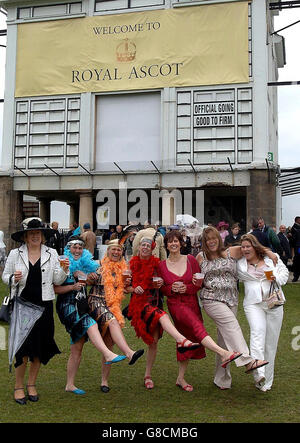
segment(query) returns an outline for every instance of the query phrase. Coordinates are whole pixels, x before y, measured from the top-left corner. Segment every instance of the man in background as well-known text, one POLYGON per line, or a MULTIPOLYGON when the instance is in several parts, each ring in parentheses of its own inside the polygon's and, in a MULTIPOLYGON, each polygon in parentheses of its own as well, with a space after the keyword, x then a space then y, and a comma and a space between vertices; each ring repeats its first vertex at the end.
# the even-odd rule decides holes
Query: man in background
POLYGON ((52 227, 53 232, 46 244, 50 247, 56 250, 59 255, 61 255, 62 254, 64 245, 63 246, 64 241, 63 236, 59 231, 58 228, 59 224, 57 221, 53 221, 51 224, 51 229, 52 227))
POLYGON ((299 278, 300 274, 300 216, 296 216, 298 217, 295 217, 295 222, 291 230, 292 237, 291 238, 291 244, 294 250, 293 265, 293 273, 294 277, 292 281, 293 282, 297 282, 299 278))
POLYGON ((283 252, 279 239, 274 230, 268 226, 266 226, 263 218, 259 216, 258 221, 258 227, 263 233, 267 234, 272 251, 279 254, 281 256, 283 252))
POLYGON ((284 225, 280 225, 279 229, 279 233, 277 235, 280 241, 281 246, 283 250, 282 256, 281 254, 280 257, 284 264, 287 266, 288 260, 292 257, 291 252, 290 244, 286 234, 286 226, 284 225))

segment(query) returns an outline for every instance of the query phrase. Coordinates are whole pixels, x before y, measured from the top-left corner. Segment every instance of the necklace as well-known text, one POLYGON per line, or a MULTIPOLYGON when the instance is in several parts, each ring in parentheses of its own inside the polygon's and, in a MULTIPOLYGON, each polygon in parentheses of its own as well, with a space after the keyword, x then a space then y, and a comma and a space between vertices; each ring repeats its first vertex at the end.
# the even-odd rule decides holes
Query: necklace
POLYGON ((256 263, 250 263, 250 265, 254 266, 255 270, 256 270, 257 267, 260 261, 260 260, 256 263))

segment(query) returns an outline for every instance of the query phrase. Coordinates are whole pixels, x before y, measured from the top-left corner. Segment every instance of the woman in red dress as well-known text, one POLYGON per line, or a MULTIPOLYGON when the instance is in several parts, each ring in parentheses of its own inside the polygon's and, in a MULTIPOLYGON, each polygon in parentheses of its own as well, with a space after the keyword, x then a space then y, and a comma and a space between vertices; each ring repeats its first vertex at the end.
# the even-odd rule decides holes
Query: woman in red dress
POLYGON ((202 284, 203 280, 199 280, 199 286, 195 286, 192 282, 194 274, 200 273, 200 269, 197 260, 191 255, 181 255, 180 250, 183 243, 183 239, 180 231, 171 231, 164 237, 165 245, 169 252, 169 256, 167 260, 162 261, 159 265, 159 275, 164 279, 164 285, 162 289, 163 294, 167 296, 167 302, 168 308, 176 328, 186 337, 191 341, 201 343, 200 347, 194 350, 190 350, 182 354, 177 352, 177 359, 179 363, 179 371, 176 385, 187 391, 192 391, 194 387, 185 381, 184 376, 190 359, 201 359, 205 357, 205 347, 220 355, 223 367, 241 355, 240 353, 226 350, 218 346, 208 334, 203 324, 203 321, 198 301, 197 292, 202 284))
POLYGON ((158 276, 159 259, 152 255, 152 251, 155 246, 152 238, 142 238, 139 247, 139 254, 131 258, 130 262, 130 268, 132 272, 132 285, 129 289, 132 294, 128 309, 127 317, 131 320, 131 325, 134 327, 137 337, 141 337, 148 346, 148 350, 144 383, 146 389, 153 389, 154 385, 151 376, 151 371, 156 358, 158 341, 161 337, 164 330, 172 336, 176 340, 178 352, 183 353, 191 349, 195 349, 199 347, 199 343, 194 343, 189 340, 175 328, 166 312, 162 310, 162 305, 159 301, 159 288, 164 283, 161 278, 155 283, 156 287, 154 289, 153 277, 158 276))

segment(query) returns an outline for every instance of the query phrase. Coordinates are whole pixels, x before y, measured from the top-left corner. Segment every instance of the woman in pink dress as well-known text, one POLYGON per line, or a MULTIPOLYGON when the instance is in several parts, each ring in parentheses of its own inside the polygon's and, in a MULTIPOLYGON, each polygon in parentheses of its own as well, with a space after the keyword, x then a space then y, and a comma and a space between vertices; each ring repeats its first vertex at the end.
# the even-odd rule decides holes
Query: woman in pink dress
POLYGON ((202 284, 196 286, 192 283, 193 275, 200 272, 200 270, 197 260, 191 255, 181 255, 180 251, 183 241, 182 236, 179 231, 171 231, 164 237, 165 245, 169 252, 169 256, 167 260, 163 261, 159 264, 159 272, 164 281, 164 285, 162 288, 163 294, 167 296, 167 302, 168 308, 176 328, 187 338, 193 342, 202 343, 198 349, 188 351, 183 354, 177 352, 177 360, 179 363, 179 370, 176 385, 186 391, 192 391, 194 387, 185 381, 184 376, 190 359, 201 359, 205 357, 205 347, 218 354, 221 358, 224 368, 229 363, 241 355, 239 352, 227 351, 217 345, 208 334, 204 326, 200 308, 198 303, 197 292, 202 284))
POLYGON ((229 226, 229 224, 224 221, 220 221, 217 226, 217 230, 218 230, 224 245, 225 239, 229 234, 228 230, 229 226))

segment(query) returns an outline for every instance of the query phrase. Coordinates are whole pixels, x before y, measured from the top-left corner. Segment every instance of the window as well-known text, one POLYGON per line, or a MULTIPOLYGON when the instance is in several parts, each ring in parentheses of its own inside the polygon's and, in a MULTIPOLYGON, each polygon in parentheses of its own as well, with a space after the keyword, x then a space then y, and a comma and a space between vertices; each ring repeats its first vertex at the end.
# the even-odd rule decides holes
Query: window
POLYGON ((51 5, 45 5, 25 7, 21 7, 17 9, 17 19, 31 19, 36 18, 65 16, 82 13, 82 2, 75 2, 73 3, 66 3, 51 5))
POLYGON ((161 97, 160 92, 151 92, 147 93, 139 93, 97 96, 96 151, 96 171, 102 171, 106 170, 113 171, 118 170, 114 163, 118 164, 122 170, 126 171, 147 170, 155 170, 150 161, 157 162, 161 161, 161 145, 160 141, 161 123, 161 97))
POLYGON ((95 11, 98 12, 111 11, 115 10, 130 9, 146 7, 161 6, 165 5, 165 0, 95 0, 95 11))
POLYGON ((67 98, 43 100, 39 99, 21 100, 16 103, 15 155, 15 165, 21 169, 45 168, 45 164, 50 167, 59 168, 78 167, 79 145, 80 100, 80 98, 67 98))

